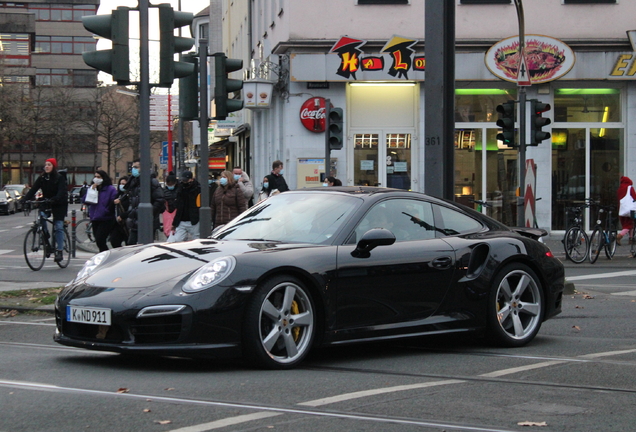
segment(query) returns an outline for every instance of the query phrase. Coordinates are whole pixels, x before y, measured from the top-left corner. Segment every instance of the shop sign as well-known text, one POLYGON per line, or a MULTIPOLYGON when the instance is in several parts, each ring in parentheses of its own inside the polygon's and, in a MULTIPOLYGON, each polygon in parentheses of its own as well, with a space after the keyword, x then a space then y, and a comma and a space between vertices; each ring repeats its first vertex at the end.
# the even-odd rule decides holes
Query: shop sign
MULTIPOLYGON (((532 84, 546 83, 557 79, 568 73, 575 64, 575 55, 571 48, 561 41, 547 36, 537 35, 525 35, 525 60, 528 70, 528 78, 532 84)), ((490 72, 501 79, 512 82, 517 82, 519 74, 519 67, 520 61, 518 36, 514 36, 499 41, 488 50, 485 57, 485 63, 490 72)))
POLYGON ((226 168, 226 160, 225 156, 221 157, 209 157, 208 167, 209 169, 220 170, 225 170, 226 168))
POLYGON ((303 103, 300 110, 300 118, 301 122, 305 128, 312 132, 319 133, 325 131, 325 116, 326 102, 323 97, 312 97, 303 103))

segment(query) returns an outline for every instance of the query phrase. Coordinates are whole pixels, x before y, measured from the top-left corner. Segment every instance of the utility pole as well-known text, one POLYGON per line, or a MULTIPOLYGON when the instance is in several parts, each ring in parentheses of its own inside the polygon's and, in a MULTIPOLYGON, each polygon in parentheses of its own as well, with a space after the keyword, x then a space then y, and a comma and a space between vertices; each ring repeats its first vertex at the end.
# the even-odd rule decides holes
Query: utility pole
MULTIPOLYGON (((526 90, 525 85, 519 84, 520 80, 518 80, 519 110, 520 115, 519 124, 519 150, 518 154, 519 178, 519 195, 517 199, 517 226, 524 226, 524 195, 526 148, 526 90)), ((517 11, 519 30, 519 70, 522 76, 529 73, 525 68, 525 27, 522 0, 514 0, 515 6, 517 11)))
POLYGON ((140 201, 138 209, 138 241, 142 244, 148 244, 153 242, 153 233, 154 229, 153 218, 153 211, 151 203, 151 184, 150 137, 150 94, 149 71, 149 0, 139 0, 140 30, 140 81, 139 85, 140 123, 140 201))
POLYGON ((209 122, 208 107, 208 71, 207 67, 208 55, 208 39, 199 39, 199 46, 200 90, 200 117, 199 121, 200 131, 200 147, 199 151, 200 161, 200 166, 198 172, 198 179, 201 186, 201 206, 199 210, 200 220, 200 238, 206 238, 210 236, 211 232, 211 214, 209 188, 208 186, 209 166, 208 127, 209 122))

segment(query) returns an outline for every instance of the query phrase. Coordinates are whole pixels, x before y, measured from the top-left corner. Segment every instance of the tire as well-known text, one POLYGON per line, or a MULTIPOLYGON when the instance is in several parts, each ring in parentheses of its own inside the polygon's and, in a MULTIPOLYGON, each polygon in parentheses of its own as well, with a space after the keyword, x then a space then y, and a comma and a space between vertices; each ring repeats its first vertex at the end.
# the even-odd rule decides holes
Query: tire
POLYGON ((605 251, 606 257, 609 259, 613 259, 614 256, 616 251, 617 245, 617 232, 618 231, 614 230, 609 232, 609 242, 610 243, 606 244, 605 251))
POLYGON ((493 281, 492 290, 490 294, 487 314, 488 336, 490 340, 498 345, 506 347, 520 347, 530 342, 536 335, 541 327, 545 310, 542 287, 536 274, 526 265, 519 263, 511 263, 504 267, 493 281))
POLYGON ((71 244, 68 232, 65 228, 64 233, 63 259, 61 262, 57 262, 57 265, 61 268, 65 268, 69 265, 71 257, 71 244))
POLYGON ((33 227, 26 234, 23 247, 24 255, 28 266, 34 271, 38 271, 43 267, 46 256, 43 234, 33 227))
POLYGON ((593 231, 590 237, 590 241, 589 258, 591 264, 595 263, 599 256, 600 252, 604 245, 603 232, 597 226, 593 231))
POLYGON ((588 255, 589 241, 586 233, 579 227, 571 227, 566 233, 564 239, 564 245, 566 257, 575 263, 581 263, 585 261, 588 255))
POLYGON ((308 354, 312 346, 316 330, 316 315, 313 300, 307 288, 297 278, 282 275, 271 278, 257 288, 247 306, 246 311, 243 332, 243 345, 245 356, 248 360, 258 366, 270 369, 290 369, 299 364, 308 354))
POLYGON ((83 219, 77 223, 76 228, 76 247, 84 251, 94 253, 98 253, 99 249, 97 246, 92 232, 90 219, 83 219))

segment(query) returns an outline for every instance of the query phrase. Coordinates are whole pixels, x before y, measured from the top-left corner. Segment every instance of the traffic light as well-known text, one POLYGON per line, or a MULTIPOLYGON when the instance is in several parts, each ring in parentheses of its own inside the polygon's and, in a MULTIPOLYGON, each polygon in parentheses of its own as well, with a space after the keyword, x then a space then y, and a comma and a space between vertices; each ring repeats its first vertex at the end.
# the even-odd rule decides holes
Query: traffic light
POLYGON ((543 103, 533 98, 530 102, 530 107, 531 111, 530 116, 530 141, 529 145, 536 146, 542 141, 551 137, 551 133, 541 130, 545 126, 551 124, 551 119, 542 117, 542 113, 549 111, 551 108, 550 104, 543 103))
POLYGON ((328 116, 328 129, 327 129, 329 149, 332 150, 339 150, 343 148, 343 112, 342 108, 330 108, 328 116))
POLYGON ((508 101, 497 106, 496 109, 499 114, 499 118, 496 123, 502 130, 502 132, 497 134, 496 139, 503 142, 504 145, 513 148, 518 146, 515 143, 515 101, 508 101))
POLYGON ((240 59, 232 59, 228 58, 222 53, 215 53, 215 83, 214 96, 216 108, 215 120, 224 120, 229 113, 243 109, 243 101, 238 99, 232 99, 228 98, 228 93, 233 93, 243 88, 243 80, 229 79, 227 74, 242 69, 244 62, 240 59))
POLYGON ((188 76, 184 77, 179 80, 179 117, 183 120, 194 120, 199 118, 199 94, 198 59, 197 55, 189 55, 187 54, 182 57, 183 62, 194 64, 194 72, 188 76))
POLYGON ((120 6, 109 15, 95 15, 82 17, 83 26, 89 31, 104 38, 112 40, 112 48, 107 50, 102 50, 86 52, 82 54, 85 63, 94 68, 105 72, 112 75, 114 81, 121 85, 130 84, 129 37, 129 7, 120 6))
POLYGON ((195 40, 191 38, 175 36, 174 33, 175 28, 179 28, 191 24, 193 20, 193 14, 189 12, 174 11, 170 4, 157 4, 159 12, 160 42, 160 56, 159 87, 171 87, 175 78, 182 78, 193 74, 194 70, 194 64, 187 62, 174 61, 174 54, 189 50, 193 47, 195 40))

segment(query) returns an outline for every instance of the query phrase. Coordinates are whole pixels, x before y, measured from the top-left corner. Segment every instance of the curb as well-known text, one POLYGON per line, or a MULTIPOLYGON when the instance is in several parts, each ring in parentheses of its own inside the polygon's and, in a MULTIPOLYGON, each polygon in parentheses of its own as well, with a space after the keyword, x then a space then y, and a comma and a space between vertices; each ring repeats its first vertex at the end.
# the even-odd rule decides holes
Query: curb
POLYGON ((10 305, 0 305, 0 311, 4 310, 7 311, 15 310, 19 312, 42 312, 52 314, 56 313, 53 305, 49 305, 37 307, 29 307, 10 305))

